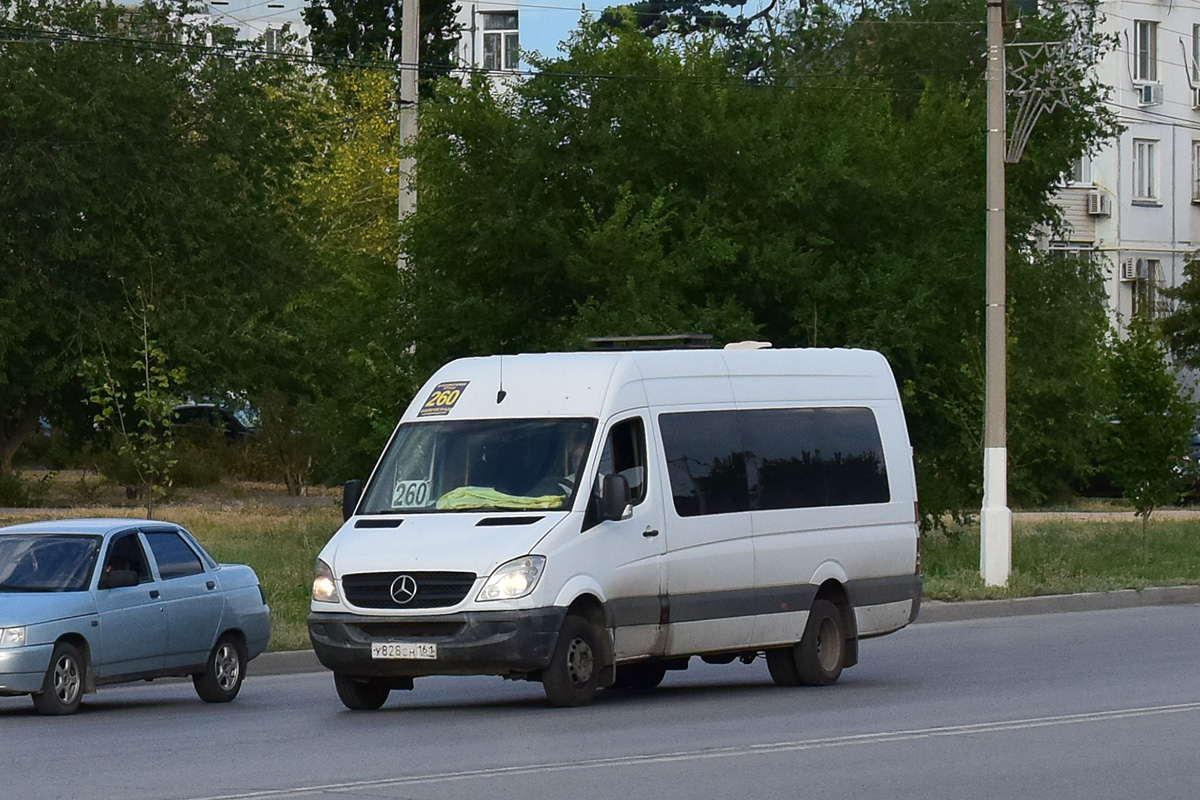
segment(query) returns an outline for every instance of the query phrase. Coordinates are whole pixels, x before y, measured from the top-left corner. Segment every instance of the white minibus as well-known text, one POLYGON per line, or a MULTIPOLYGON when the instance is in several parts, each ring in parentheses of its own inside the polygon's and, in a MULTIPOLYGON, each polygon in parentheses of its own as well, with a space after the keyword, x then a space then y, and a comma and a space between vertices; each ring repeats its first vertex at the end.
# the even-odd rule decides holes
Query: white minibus
POLYGON ((411 689, 419 676, 485 674, 540 682, 553 706, 590 704, 598 690, 649 690, 694 656, 711 663, 749 662, 762 655, 776 684, 829 685, 858 660, 858 640, 897 631, 917 617, 921 590, 918 512, 912 453, 895 379, 880 353, 854 349, 724 349, 530 354, 468 358, 445 365, 428 381, 405 412, 366 484, 348 482, 343 499, 345 522, 318 555, 308 627, 316 655, 333 673, 338 696, 349 709, 378 709, 394 689, 411 689))

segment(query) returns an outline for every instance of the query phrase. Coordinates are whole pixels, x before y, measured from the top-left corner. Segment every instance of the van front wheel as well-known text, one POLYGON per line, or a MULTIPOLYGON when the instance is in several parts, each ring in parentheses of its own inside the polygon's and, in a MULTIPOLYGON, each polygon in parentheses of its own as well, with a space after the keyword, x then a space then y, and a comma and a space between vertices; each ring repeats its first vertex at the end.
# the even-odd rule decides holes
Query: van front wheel
POLYGON ((804 685, 813 686, 826 686, 836 683, 842 671, 846 654, 845 624, 841 613, 837 606, 827 600, 816 600, 813 605, 800 642, 792 647, 773 649, 766 652, 768 669, 776 684, 788 686, 804 685))
POLYGON ((570 613, 565 619, 549 664, 542 672, 542 683, 549 702, 556 707, 572 707, 588 705, 594 699, 602 666, 600 662, 601 655, 600 636, 595 626, 583 617, 570 613))
POLYGON ((380 708, 386 701, 390 693, 389 687, 364 679, 359 679, 339 673, 334 673, 335 687, 340 700, 349 710, 374 710, 380 708))

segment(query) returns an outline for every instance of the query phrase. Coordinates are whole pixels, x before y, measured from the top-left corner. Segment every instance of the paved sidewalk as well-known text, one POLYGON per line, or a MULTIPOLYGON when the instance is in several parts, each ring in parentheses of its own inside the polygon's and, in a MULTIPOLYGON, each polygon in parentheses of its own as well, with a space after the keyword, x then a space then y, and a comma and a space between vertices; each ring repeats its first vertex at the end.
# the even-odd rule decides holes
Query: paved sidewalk
MULTIPOLYGON (((939 623, 990 618, 1168 605, 1200 605, 1200 585, 1148 588, 1141 591, 1131 590, 1032 597, 1010 599, 954 602, 924 601, 915 624, 939 623)), ((324 671, 312 650, 268 652, 253 661, 249 671, 249 675, 277 675, 324 671)))

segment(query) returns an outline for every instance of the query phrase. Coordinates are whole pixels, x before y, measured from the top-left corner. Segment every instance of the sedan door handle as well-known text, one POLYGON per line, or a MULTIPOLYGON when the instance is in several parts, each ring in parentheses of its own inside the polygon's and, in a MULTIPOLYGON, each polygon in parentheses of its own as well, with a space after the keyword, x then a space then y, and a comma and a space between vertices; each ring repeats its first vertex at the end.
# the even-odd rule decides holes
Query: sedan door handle
POLYGON ((206 587, 208 590, 212 590, 216 587, 215 581, 209 579, 206 583, 206 587))
POLYGON ((150 599, 158 599, 160 596, 160 592, 157 590, 150 590, 149 595, 150 599))
POLYGON ((643 536, 647 538, 651 538, 655 537, 659 535, 659 531, 648 526, 643 532, 643 536))

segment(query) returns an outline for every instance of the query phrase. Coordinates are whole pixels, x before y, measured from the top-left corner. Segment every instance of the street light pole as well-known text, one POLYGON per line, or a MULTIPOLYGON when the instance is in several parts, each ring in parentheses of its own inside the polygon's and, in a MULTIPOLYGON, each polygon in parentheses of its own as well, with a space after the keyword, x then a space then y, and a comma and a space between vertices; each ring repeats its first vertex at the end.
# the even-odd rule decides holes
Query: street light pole
MULTIPOLYGON (((400 147, 404 149, 412 146, 417 135, 417 87, 419 56, 419 0, 402 0, 401 68, 399 102, 400 147)), ((415 211, 416 195, 414 187, 416 160, 410 153, 405 153, 399 163, 398 217, 402 222, 415 211)), ((402 270, 408 265, 403 241, 399 249, 398 265, 402 270)))
POLYGON ((1007 584, 1011 566, 1011 540, 1012 518, 1007 503, 1006 393, 1005 162, 1006 141, 1003 0, 987 0, 987 82, 986 194, 987 214, 986 241, 986 319, 984 458, 984 480, 981 516, 981 574, 986 585, 1002 586, 1007 584))

